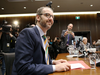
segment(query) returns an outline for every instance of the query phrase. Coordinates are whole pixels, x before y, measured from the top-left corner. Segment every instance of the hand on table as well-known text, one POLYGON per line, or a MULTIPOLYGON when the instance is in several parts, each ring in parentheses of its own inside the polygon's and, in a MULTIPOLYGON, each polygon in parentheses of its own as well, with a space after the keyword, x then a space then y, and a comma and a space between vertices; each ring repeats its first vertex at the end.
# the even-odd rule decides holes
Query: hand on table
POLYGON ((55 66, 55 71, 59 72, 63 71, 67 71, 71 69, 71 65, 68 63, 61 63, 56 65, 55 66))
POLYGON ((68 60, 59 59, 61 60, 54 60, 53 63, 55 66, 55 71, 59 71, 57 72, 61 71, 65 71, 70 70, 71 66, 67 61, 68 60))

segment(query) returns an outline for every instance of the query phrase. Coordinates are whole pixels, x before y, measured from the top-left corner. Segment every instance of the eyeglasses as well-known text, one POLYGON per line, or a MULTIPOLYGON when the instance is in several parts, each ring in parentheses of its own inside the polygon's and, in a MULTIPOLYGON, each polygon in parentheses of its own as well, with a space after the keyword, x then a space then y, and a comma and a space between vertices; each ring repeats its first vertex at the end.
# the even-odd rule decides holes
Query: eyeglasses
POLYGON ((54 20, 54 16, 49 14, 50 13, 43 13, 45 14, 40 14, 38 15, 43 15, 47 17, 47 18, 51 18, 51 16, 54 20))

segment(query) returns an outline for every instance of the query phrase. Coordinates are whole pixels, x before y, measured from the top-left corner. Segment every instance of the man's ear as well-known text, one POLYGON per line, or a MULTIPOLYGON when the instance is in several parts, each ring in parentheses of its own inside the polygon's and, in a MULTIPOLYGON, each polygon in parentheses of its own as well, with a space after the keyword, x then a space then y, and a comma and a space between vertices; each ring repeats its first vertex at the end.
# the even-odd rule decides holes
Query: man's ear
POLYGON ((39 23, 40 21, 40 16, 38 15, 36 15, 36 18, 39 23))

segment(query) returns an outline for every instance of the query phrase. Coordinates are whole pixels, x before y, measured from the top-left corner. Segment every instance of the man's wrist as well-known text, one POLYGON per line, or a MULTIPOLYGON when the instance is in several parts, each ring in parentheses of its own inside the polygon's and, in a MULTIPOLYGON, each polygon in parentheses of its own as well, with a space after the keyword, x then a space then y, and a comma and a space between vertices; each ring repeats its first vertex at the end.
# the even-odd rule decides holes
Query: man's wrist
POLYGON ((55 72, 55 65, 52 65, 53 69, 53 72, 55 72))

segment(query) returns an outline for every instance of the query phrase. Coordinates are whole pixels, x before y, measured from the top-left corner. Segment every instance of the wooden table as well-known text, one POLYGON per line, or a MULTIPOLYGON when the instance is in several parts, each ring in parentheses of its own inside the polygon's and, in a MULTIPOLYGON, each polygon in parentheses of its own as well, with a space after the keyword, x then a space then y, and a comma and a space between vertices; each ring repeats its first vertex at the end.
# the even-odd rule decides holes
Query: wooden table
MULTIPOLYGON (((96 67, 96 69, 84 69, 72 70, 64 72, 55 72, 51 74, 48 75, 100 75, 100 67, 96 67)), ((88 66, 90 66, 89 61, 89 59, 87 58, 69 58, 65 56, 69 54, 67 53, 61 53, 63 54, 58 54, 57 58, 56 59, 56 60, 60 59, 64 59, 68 61, 77 61, 81 60, 85 62, 88 66)))

